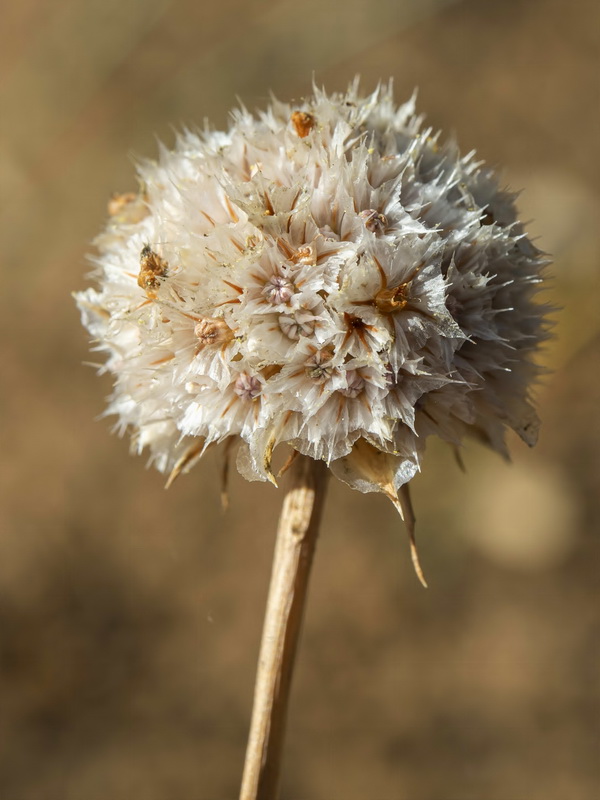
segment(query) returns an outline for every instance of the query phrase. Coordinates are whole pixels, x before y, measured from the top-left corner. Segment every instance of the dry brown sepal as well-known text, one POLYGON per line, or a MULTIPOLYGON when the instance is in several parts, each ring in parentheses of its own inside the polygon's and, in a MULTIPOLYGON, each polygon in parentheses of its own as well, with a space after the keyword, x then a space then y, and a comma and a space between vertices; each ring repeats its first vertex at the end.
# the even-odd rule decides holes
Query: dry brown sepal
POLYGON ((409 537, 411 556, 416 575, 425 588, 427 584, 419 560, 415 537, 415 517, 411 501, 408 483, 401 485, 399 490, 396 489, 395 480, 399 457, 379 450, 361 437, 354 445, 351 452, 340 460, 340 466, 344 466, 354 475, 360 475, 370 484, 378 486, 380 491, 386 495, 394 505, 406 526, 409 537))

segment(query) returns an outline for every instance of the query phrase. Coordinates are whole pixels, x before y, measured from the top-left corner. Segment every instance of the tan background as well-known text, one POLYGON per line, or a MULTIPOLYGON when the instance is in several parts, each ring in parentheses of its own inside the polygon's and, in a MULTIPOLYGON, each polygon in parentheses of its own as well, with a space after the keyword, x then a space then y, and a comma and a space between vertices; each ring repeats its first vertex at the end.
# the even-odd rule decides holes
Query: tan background
POLYGON ((360 71, 366 90, 393 74, 399 100, 420 86, 419 105, 432 125, 457 134, 462 147, 506 168, 506 182, 524 190, 519 205, 541 247, 556 255, 550 300, 564 307, 544 360, 553 370, 538 393, 544 428, 535 451, 513 441, 514 466, 470 444, 465 455, 469 474, 460 474, 448 450, 432 442, 423 474, 414 483, 422 559, 432 588, 423 591, 411 571, 402 524, 382 497, 360 495, 337 483, 331 485, 294 688, 285 765, 283 800, 590 800, 600 795, 598 547, 600 166, 599 162, 598 1, 523 0, 444 2, 416 0, 277 0, 205 2, 190 0, 5 0, 0 10, 1 297, 0 632, 0 799, 5 800, 226 800, 237 796, 280 492, 233 478, 231 510, 221 515, 214 455, 165 494, 160 476, 133 457, 100 416, 111 383, 81 364, 90 357, 69 291, 85 287, 89 242, 103 224, 108 195, 135 187, 130 156, 156 154, 156 136, 171 144, 174 126, 210 119, 223 126, 237 95, 251 108, 265 106, 270 88, 284 100, 308 93, 312 74, 330 90, 342 89, 360 71))

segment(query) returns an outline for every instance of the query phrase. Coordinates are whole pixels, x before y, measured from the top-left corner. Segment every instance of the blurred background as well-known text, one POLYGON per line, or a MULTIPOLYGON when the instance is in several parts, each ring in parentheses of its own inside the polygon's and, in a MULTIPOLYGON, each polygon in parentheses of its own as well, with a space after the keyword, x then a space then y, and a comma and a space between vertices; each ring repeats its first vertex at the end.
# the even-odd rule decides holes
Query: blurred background
POLYGON ((317 556, 293 691, 284 767, 283 800, 584 800, 600 796, 600 732, 598 548, 600 314, 599 4, 594 0, 570 4, 556 0, 344 0, 239 0, 210 3, 193 0, 20 0, 0 8, 1 363, 0 562, 0 799, 7 800, 228 800, 236 797, 241 773, 276 523, 282 492, 232 476, 230 510, 221 513, 215 454, 165 492, 162 477, 128 454, 128 442, 109 434, 111 420, 99 419, 111 384, 82 363, 91 358, 70 292, 88 286, 90 241, 103 226, 110 193, 136 189, 132 158, 157 154, 157 138, 172 145, 176 127, 210 120, 223 127, 238 96, 251 109, 265 107, 271 90, 284 101, 309 94, 312 76, 329 90, 342 90, 360 72, 365 91, 392 75, 399 102, 417 87, 426 120, 503 170, 506 185, 523 190, 518 207, 538 245, 556 258, 550 300, 563 307, 543 362, 553 369, 537 392, 543 424, 539 446, 531 452, 514 438, 512 467, 473 443, 465 449, 466 476, 459 471, 448 449, 431 441, 423 472, 413 483, 420 549, 430 588, 423 591, 412 572, 403 524, 383 496, 362 496, 333 480, 317 556))

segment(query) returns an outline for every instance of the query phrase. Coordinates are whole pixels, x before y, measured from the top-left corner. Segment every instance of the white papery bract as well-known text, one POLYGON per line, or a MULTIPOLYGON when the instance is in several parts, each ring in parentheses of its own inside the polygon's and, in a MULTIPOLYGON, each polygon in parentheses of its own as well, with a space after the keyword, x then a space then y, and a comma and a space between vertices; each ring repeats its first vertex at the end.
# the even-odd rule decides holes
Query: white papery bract
POLYGON ((417 472, 427 435, 436 434, 457 447, 469 433, 503 453, 505 429, 512 428, 530 445, 535 441, 538 424, 528 393, 538 371, 531 358, 545 336, 544 307, 534 300, 545 260, 525 235, 516 215, 513 196, 499 189, 495 176, 468 155, 461 158, 454 144, 441 144, 415 115, 414 98, 397 108, 389 86, 362 98, 356 81, 345 94, 328 95, 320 90, 297 106, 276 102, 256 117, 244 110, 235 111, 229 131, 184 132, 173 150, 161 149, 158 160, 139 166, 140 194, 112 198, 108 225, 97 241, 97 287, 76 295, 84 323, 108 358, 104 368, 114 375, 116 385, 108 412, 119 416, 119 428, 132 430, 137 450, 147 446, 158 469, 174 474, 189 467, 209 445, 234 437, 239 441, 238 467, 250 479, 272 479, 271 460, 274 447, 284 442, 301 453, 327 462, 336 475, 362 491, 383 491, 398 504, 398 492, 417 472))

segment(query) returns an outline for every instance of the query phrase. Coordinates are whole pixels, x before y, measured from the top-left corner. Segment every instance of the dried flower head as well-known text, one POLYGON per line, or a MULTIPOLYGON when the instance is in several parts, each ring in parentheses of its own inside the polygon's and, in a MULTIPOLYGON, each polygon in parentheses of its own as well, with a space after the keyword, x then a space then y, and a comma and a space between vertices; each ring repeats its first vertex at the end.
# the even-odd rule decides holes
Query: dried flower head
POLYGON ((236 110, 228 132, 183 133, 172 151, 162 149, 158 160, 139 167, 142 193, 112 198, 110 223, 98 240, 98 287, 76 295, 84 323, 108 358, 105 368, 116 377, 110 411, 133 433, 137 450, 147 446, 157 467, 174 475, 190 466, 211 444, 238 437, 238 468, 247 479, 272 479, 271 456, 279 443, 329 464, 335 475, 361 491, 382 491, 410 517, 408 495, 402 489, 418 470, 426 438, 433 433, 457 447, 469 433, 504 454, 505 428, 513 428, 529 445, 535 442, 538 424, 528 393, 537 372, 531 358, 545 335, 544 307, 534 301, 544 260, 518 223, 512 195, 499 189, 495 176, 469 156, 460 157, 454 144, 441 144, 415 115, 414 98, 397 109, 389 86, 361 98, 356 80, 346 94, 329 96, 319 89, 299 107, 276 102, 258 117, 236 110))

